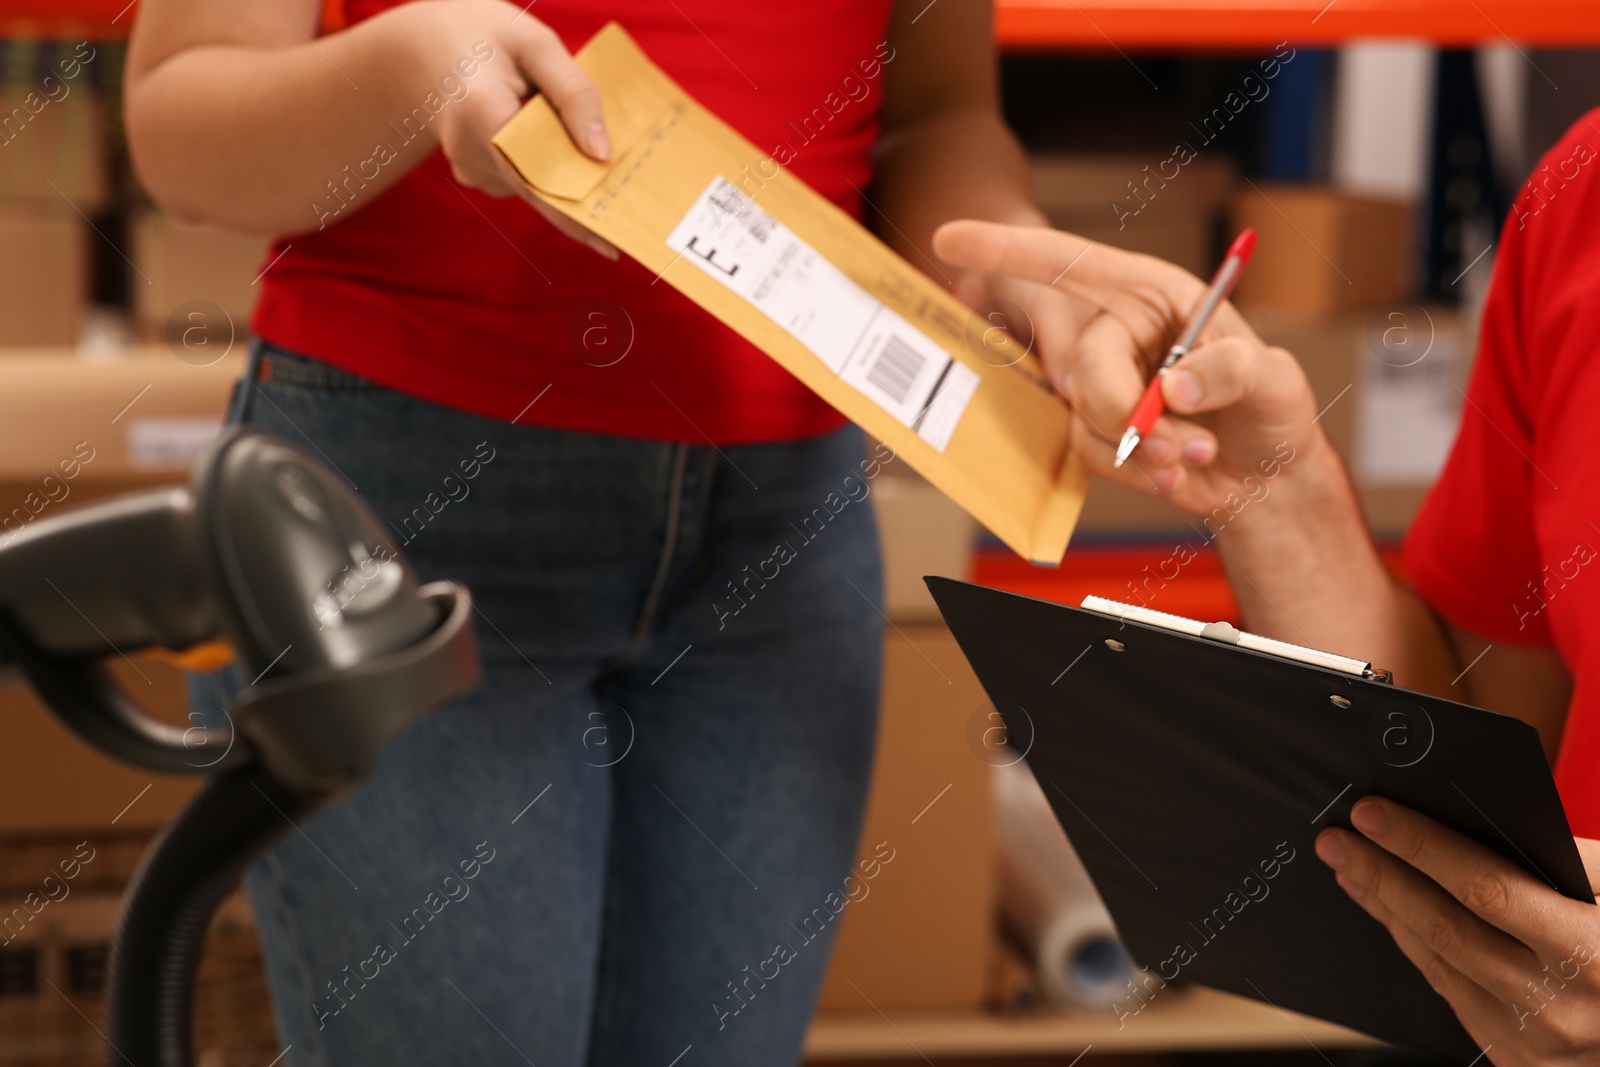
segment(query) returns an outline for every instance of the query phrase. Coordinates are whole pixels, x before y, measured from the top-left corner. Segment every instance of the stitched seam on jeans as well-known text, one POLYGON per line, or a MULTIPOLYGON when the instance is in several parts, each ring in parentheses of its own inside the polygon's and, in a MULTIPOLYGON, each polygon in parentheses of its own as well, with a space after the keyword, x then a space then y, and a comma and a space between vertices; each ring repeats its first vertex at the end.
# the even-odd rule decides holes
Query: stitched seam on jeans
MULTIPOLYGON (((694 503, 694 512, 699 517, 699 540, 693 552, 702 569, 688 581, 682 583, 672 596, 663 598, 657 609, 657 617, 673 611, 697 597, 708 587, 706 580, 709 574, 709 560, 706 550, 706 530, 711 518, 717 473, 715 457, 709 456, 705 477, 699 479, 698 499, 694 503)), ((684 534, 683 524, 680 524, 680 540, 684 534)))
POLYGON ((612 1021, 616 1016, 620 967, 613 955, 621 955, 614 939, 606 933, 620 928, 622 907, 621 894, 621 881, 615 870, 616 827, 613 813, 604 872, 603 898, 591 1010, 591 1021, 584 1061, 590 1067, 602 1067, 612 1061, 610 1051, 616 1043, 612 1021))
POLYGON ((674 562, 683 510, 683 490, 689 446, 680 443, 674 446, 675 451, 668 496, 668 505, 662 549, 656 571, 636 622, 629 644, 617 661, 625 661, 637 653, 647 638, 649 629, 659 612, 661 597, 674 562))
POLYGON ((283 895, 283 873, 275 855, 269 852, 265 858, 273 900, 283 922, 289 951, 302 987, 302 999, 312 1030, 315 1047, 311 1052, 312 1061, 320 1067, 327 1067, 326 1047, 316 1026, 315 991, 302 939, 293 915, 283 895))

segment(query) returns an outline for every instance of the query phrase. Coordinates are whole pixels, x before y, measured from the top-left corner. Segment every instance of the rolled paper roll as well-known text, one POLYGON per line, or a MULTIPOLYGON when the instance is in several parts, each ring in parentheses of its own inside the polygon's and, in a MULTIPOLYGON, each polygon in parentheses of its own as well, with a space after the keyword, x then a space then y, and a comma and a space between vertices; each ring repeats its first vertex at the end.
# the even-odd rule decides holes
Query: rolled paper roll
POLYGON ((1047 1001, 1062 1008, 1109 1010, 1126 997, 1137 969, 1121 943, 1109 913, 1028 766, 1020 762, 996 769, 993 780, 996 820, 996 851, 1002 920, 1011 936, 1028 950, 1037 969, 1040 989, 1047 1001))

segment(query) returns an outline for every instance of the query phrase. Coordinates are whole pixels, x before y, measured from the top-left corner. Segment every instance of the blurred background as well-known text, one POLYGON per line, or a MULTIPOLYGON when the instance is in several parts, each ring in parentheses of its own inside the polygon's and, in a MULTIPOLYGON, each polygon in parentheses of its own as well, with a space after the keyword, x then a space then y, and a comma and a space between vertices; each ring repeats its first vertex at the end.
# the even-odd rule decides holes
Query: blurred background
MULTIPOLYGON (((1389 559, 1452 441, 1500 224, 1543 152, 1600 99, 1600 7, 1563 0, 1203 0, 999 0, 997 18, 1006 113, 1032 155, 1040 201, 1057 226, 1209 273, 1233 232, 1254 225, 1261 247, 1235 298, 1266 340, 1292 350, 1304 364, 1389 559)), ((955 575, 1074 604, 1089 592, 1212 620, 1236 615, 1204 527, 1153 500, 1096 482, 1067 560, 1057 571, 1034 570, 985 538, 962 513, 901 467, 874 485, 890 569, 884 717, 863 858, 885 841, 894 855, 840 915, 840 945, 807 1050, 811 1063, 1370 1064, 1408 1062, 1338 1028, 1203 990, 1161 987, 1134 974, 1029 778, 1017 775, 997 720, 919 581, 924 573, 955 575), (1169 577, 1179 545, 1197 554, 1169 577)), ((131 176, 119 123, 124 40, 138 9, 122 0, 7 0, 0 7, 0 533, 110 493, 182 479, 194 453, 217 432, 242 357, 266 240, 183 225, 157 211, 131 176)), ((151 836, 195 785, 114 766, 69 737, 21 687, 0 687, 0 1067, 103 1063, 97 1024, 106 945, 120 891, 151 836)), ((198 1017, 204 1065, 268 1065, 278 1053, 248 909, 236 898, 217 921, 205 960, 198 1017)), ((115 664, 122 682, 181 723, 186 713, 178 668, 150 655, 115 664)))

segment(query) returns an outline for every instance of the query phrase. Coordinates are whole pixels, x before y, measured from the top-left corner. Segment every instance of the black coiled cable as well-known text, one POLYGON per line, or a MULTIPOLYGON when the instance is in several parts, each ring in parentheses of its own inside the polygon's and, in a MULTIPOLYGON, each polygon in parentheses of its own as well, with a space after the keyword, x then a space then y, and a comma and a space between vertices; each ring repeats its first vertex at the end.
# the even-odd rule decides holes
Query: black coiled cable
POLYGON ((290 792, 259 763, 250 763, 214 777, 159 834, 142 861, 125 899, 109 955, 106 1003, 108 1063, 116 1067, 193 1067, 192 1002, 203 942, 214 915, 248 864, 324 798, 290 792))

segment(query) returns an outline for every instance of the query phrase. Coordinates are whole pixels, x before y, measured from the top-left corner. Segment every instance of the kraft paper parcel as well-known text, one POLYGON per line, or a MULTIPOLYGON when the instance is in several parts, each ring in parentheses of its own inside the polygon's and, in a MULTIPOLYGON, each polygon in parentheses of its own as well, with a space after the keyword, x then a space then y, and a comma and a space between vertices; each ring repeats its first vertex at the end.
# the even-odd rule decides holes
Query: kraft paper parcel
POLYGON ((1039 564, 1059 564, 1082 504, 1088 472, 1069 446, 1072 412, 1049 385, 1037 358, 969 309, 691 98, 647 58, 620 26, 611 22, 578 52, 577 61, 599 86, 614 152, 610 162, 593 161, 574 146, 549 103, 537 95, 495 136, 494 143, 540 199, 616 245, 773 358, 838 410, 879 439, 1019 554, 1039 564))

